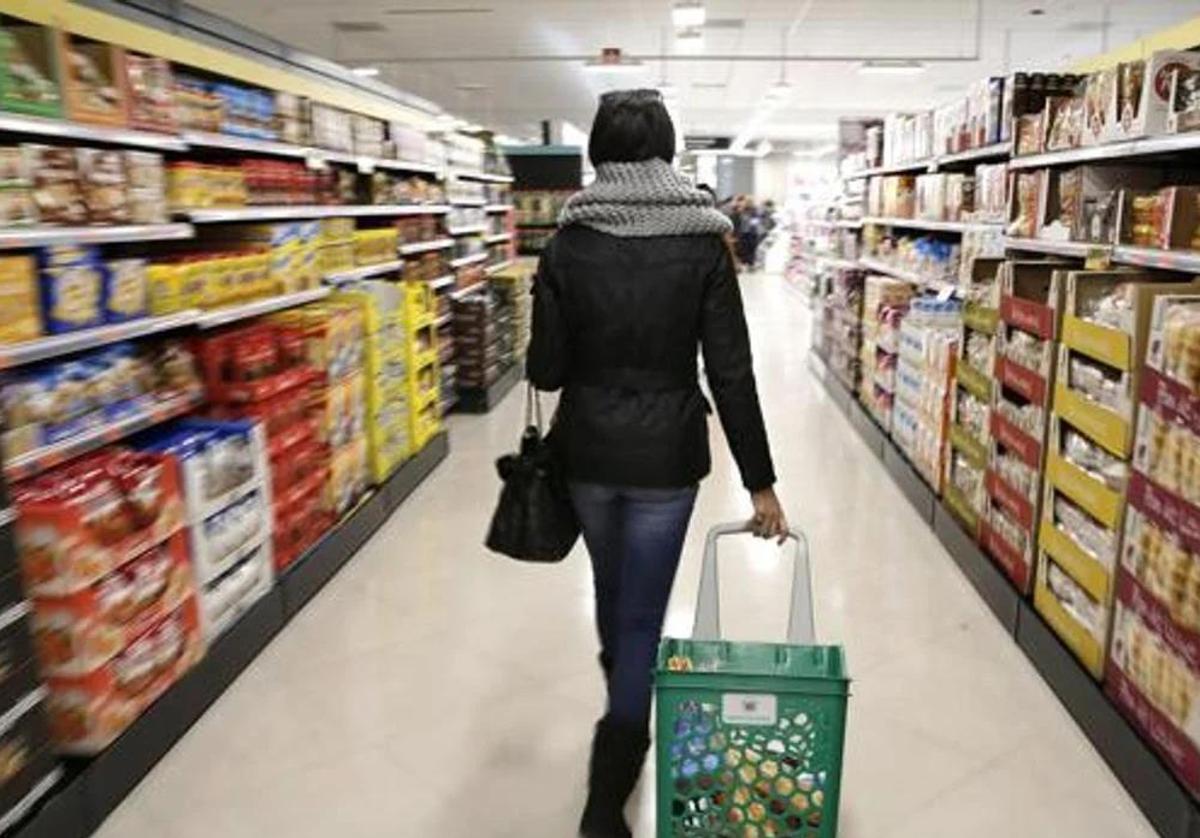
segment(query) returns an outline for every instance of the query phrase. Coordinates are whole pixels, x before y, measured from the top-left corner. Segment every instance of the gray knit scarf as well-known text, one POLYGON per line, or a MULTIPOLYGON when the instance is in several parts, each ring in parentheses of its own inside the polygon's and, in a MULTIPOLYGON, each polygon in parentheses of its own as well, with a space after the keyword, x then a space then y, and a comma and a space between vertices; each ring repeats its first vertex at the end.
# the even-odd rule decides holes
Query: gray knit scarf
POLYGON ((597 165, 595 182, 568 199, 559 217, 559 227, 580 224, 618 237, 642 237, 676 235, 727 234, 733 230, 730 220, 716 209, 711 196, 695 188, 668 163, 660 159, 631 163, 608 163, 597 165))

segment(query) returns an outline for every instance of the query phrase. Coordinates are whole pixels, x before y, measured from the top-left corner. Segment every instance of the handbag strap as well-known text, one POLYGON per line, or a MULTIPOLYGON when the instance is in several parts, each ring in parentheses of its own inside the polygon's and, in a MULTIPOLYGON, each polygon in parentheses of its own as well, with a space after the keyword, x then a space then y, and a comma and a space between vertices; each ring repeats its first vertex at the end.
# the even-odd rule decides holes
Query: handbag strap
POLYGON ((525 426, 528 427, 532 426, 536 427, 540 436, 543 428, 542 415, 540 400, 540 396, 532 383, 527 382, 527 389, 525 419, 525 426))

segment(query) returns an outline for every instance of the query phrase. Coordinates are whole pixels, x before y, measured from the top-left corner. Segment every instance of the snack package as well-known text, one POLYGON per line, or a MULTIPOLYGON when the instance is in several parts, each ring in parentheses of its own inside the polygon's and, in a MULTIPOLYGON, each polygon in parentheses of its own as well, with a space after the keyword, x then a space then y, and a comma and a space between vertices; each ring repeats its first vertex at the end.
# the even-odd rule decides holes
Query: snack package
POLYGON ((47 683, 50 693, 47 703, 52 734, 58 750, 63 754, 86 755, 96 754, 108 746, 152 703, 203 657, 204 649, 196 600, 191 596, 177 609, 153 626, 112 659, 87 675, 75 678, 51 678, 47 683))
POLYGON ((61 39, 61 50, 63 69, 63 83, 70 117, 83 121, 117 125, 127 121, 123 54, 116 46, 62 32, 61 39))
POLYGON ((60 597, 82 591, 175 533, 183 523, 183 502, 174 458, 114 448, 81 458, 19 486, 13 498, 19 513, 15 532, 20 564, 28 593, 35 597, 60 597))
POLYGON ((102 150, 90 148, 76 148, 76 154, 80 183, 90 223, 113 225, 130 223, 130 214, 127 198, 127 182, 124 153, 117 150, 102 150))
POLYGON ((232 570, 215 580, 202 591, 200 598, 205 639, 210 643, 235 621, 243 613, 269 591, 274 581, 270 544, 261 544, 232 570))
POLYGON ((99 249, 95 247, 47 246, 38 251, 40 274, 40 292, 45 329, 48 334, 57 334, 101 325, 104 321, 103 297, 107 276, 107 269, 101 258, 99 249))
POLYGON ((147 263, 142 259, 119 259, 108 262, 105 277, 103 296, 103 304, 105 321, 111 323, 122 322, 148 315, 148 298, 147 263))
POLYGON ((55 77, 55 61, 50 32, 41 26, 24 24, 13 20, 5 20, 4 28, 0 30, 0 62, 5 69, 1 91, 4 109, 47 116, 59 116, 61 102, 58 83, 55 77))
POLYGON ((4 312, 0 324, 0 343, 14 343, 36 339, 44 334, 39 285, 37 279, 36 265, 32 257, 25 255, 0 257, 0 312, 4 312))
POLYGON ((129 98, 130 124, 134 127, 146 130, 170 132, 175 131, 172 96, 173 84, 170 62, 162 58, 127 52, 124 57, 129 98))
POLYGON ((31 144, 22 146, 33 181, 33 198, 40 224, 80 225, 88 221, 88 210, 84 198, 74 149, 31 144))
POLYGON ((261 543, 268 530, 266 526, 268 511, 262 492, 256 491, 239 498, 230 505, 191 527, 190 532, 193 561, 199 578, 205 582, 211 581, 232 567, 243 554, 244 548, 261 543))
POLYGON ((43 677, 78 677, 94 670, 117 655, 151 627, 172 612, 195 592, 185 536, 180 532, 80 591, 64 597, 41 597, 35 600, 32 621, 33 636, 43 677))

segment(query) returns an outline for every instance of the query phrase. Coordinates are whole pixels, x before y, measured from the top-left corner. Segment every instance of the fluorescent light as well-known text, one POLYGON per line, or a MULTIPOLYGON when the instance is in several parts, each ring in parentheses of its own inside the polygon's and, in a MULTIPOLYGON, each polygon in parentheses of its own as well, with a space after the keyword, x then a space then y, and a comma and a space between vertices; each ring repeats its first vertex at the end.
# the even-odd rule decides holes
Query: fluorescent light
POLYGON ((703 30, 698 27, 689 28, 681 30, 676 33, 676 52, 683 54, 696 54, 702 51, 704 47, 704 35, 703 30))
POLYGON ((672 19, 675 27, 683 29, 703 26, 706 21, 706 10, 704 4, 698 0, 691 2, 687 0, 682 0, 673 4, 672 13, 672 19))
POLYGON ((351 68, 351 72, 355 75, 360 77, 369 78, 377 77, 380 73, 380 69, 377 67, 366 66, 362 67, 351 68))
POLYGON ((921 73, 927 68, 922 62, 907 60, 871 60, 861 64, 858 71, 863 74, 896 75, 913 75, 921 73))

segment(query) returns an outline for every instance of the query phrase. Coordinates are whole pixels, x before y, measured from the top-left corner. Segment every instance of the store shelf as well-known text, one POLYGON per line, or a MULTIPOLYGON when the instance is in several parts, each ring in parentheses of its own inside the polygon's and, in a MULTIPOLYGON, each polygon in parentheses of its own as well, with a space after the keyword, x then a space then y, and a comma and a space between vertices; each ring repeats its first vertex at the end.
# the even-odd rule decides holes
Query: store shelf
POLYGON ((458 258, 448 262, 449 267, 456 270, 460 268, 479 263, 484 261, 488 258, 487 253, 478 253, 458 258))
POLYGON ((14 344, 0 345, 0 370, 11 368, 102 346, 116 342, 147 336, 194 325, 200 312, 196 310, 187 310, 174 314, 161 317, 144 318, 124 323, 89 329, 14 344))
POLYGON ((498 183, 505 184, 514 182, 514 177, 510 175, 496 174, 479 171, 453 171, 454 176, 461 180, 488 183, 498 183))
POLYGON ((449 454, 448 436, 443 432, 400 468, 361 505, 282 575, 276 585, 210 646, 204 658, 133 723, 117 741, 94 760, 73 762, 67 780, 51 793, 44 804, 12 834, 9 838, 83 838, 95 832, 136 786, 281 631, 346 563, 449 454))
POLYGON ((427 241, 403 244, 399 246, 398 251, 401 255, 413 255, 453 247, 455 242, 451 237, 427 241))
POLYGON ((488 235, 484 237, 485 244, 489 245, 503 243, 510 241, 513 237, 511 233, 503 233, 488 235))
POLYGON ((895 164, 865 169, 844 176, 845 180, 866 178, 878 176, 918 172, 927 172, 935 162, 932 158, 923 160, 900 164, 895 164))
POLYGON ((833 227, 840 229, 846 229, 857 230, 861 229, 863 223, 861 219, 841 219, 833 222, 833 227))
POLYGON ((95 126, 65 120, 51 119, 5 112, 0 114, 0 132, 21 134, 56 139, 70 139, 164 151, 184 151, 187 147, 182 139, 173 135, 122 128, 95 126))
POLYGON ((487 266, 484 273, 490 276, 505 270, 514 264, 514 260, 504 260, 504 261, 487 266))
POLYGON ((312 302, 323 298, 330 293, 330 287, 320 287, 289 294, 258 300, 241 305, 204 312, 196 318, 196 325, 202 329, 216 328, 231 323, 312 302))
POLYGON ((962 222, 886 217, 865 217, 862 223, 883 226, 961 234, 968 232, 989 232, 1001 230, 1004 225, 999 223, 979 222, 962 222))
POLYGON ((1169 251, 1147 248, 1119 245, 1112 249, 1112 261, 1122 264, 1173 270, 1189 273, 1200 273, 1200 251, 1169 251))
POLYGON ((0 528, 6 527, 14 522, 16 518, 16 511, 11 507, 7 507, 0 509, 0 528))
POLYGON ((1056 241, 1028 238, 1015 238, 1009 237, 1005 239, 1005 249, 1032 252, 1076 258, 1085 258, 1094 251, 1107 251, 1110 247, 1103 245, 1064 241, 1056 241))
POLYGON ((485 206, 485 212, 492 214, 503 213, 511 211, 515 209, 514 204, 489 204, 485 206))
POLYGON ((359 170, 370 168, 382 169, 419 174, 427 174, 437 177, 443 174, 443 167, 437 165, 405 160, 382 158, 365 158, 359 157, 359 170))
POLYGON ((323 277, 326 283, 332 285, 340 285, 380 275, 401 271, 404 266, 403 260, 395 260, 386 262, 363 266, 350 270, 331 273, 323 277))
POLYGON ((484 207, 487 205, 487 201, 482 198, 452 198, 449 202, 452 206, 467 207, 484 207))
POLYGON ((62 779, 63 773, 61 768, 55 767, 44 777, 22 798, 0 817, 0 832, 5 832, 25 817, 41 800, 47 796, 62 779))
POLYGON ((1012 143, 1004 142, 956 153, 938 156, 933 167, 935 169, 967 163, 973 164, 993 160, 1001 160, 1010 157, 1012 152, 1012 143))
POLYGON ((483 389, 459 388, 457 411, 470 414, 484 414, 489 412, 504 399, 523 378, 523 364, 516 363, 499 376, 493 384, 483 389))
POLYGON ((10 459, 4 464, 4 477, 10 483, 26 479, 140 431, 189 412, 204 403, 203 391, 175 394, 166 398, 151 401, 135 412, 119 420, 102 425, 58 442, 10 459))
POLYGON ((487 287, 486 281, 479 281, 463 288, 459 288, 450 292, 448 296, 457 301, 478 292, 480 290, 487 287))
POLYGON ((1017 170, 1100 161, 1123 160, 1133 157, 1167 156, 1200 150, 1200 133, 1190 133, 1158 136, 1065 150, 1013 157, 1009 163, 1010 169, 1017 170))
POLYGON ((195 229, 189 224, 179 223, 167 224, 58 227, 40 226, 0 230, 0 250, 16 249, 47 245, 77 245, 188 239, 193 237, 195 229))
POLYGON ((447 233, 453 237, 479 234, 484 233, 488 228, 488 224, 480 224, 466 225, 459 227, 452 227, 447 229, 447 233))
POLYGON ((452 274, 448 274, 429 281, 428 284, 432 290, 437 291, 454 285, 456 281, 456 277, 452 274))
POLYGON ((309 156, 309 149, 303 146, 277 141, 198 131, 185 131, 180 134, 181 143, 186 147, 201 149, 216 149, 304 159, 309 156))
POLYGON ((850 260, 832 256, 816 255, 816 260, 826 264, 836 269, 847 270, 860 270, 863 266, 861 261, 850 260))
POLYGON ((297 219, 314 219, 340 217, 392 217, 418 215, 445 214, 449 212, 449 207, 444 205, 403 204, 399 205, 296 205, 245 207, 222 209, 204 209, 183 211, 178 214, 196 224, 200 224, 297 219))
POLYGON ((453 315, 449 313, 438 317, 434 321, 435 327, 441 328, 441 327, 449 324, 453 320, 453 315))

